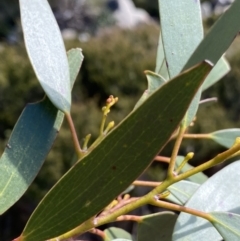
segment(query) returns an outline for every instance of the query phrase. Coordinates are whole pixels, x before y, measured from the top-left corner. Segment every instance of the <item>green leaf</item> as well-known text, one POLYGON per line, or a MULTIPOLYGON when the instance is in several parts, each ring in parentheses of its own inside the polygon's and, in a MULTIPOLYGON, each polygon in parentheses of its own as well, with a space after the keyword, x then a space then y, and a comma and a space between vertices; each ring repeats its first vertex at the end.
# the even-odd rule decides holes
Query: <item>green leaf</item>
POLYGON ((184 181, 182 181, 178 182, 168 187, 167 190, 170 191, 171 194, 164 199, 171 201, 180 205, 184 205, 196 191, 199 187, 200 185, 196 183, 182 180, 184 181))
POLYGON ((227 148, 230 148, 234 143, 237 137, 240 137, 240 129, 236 128, 232 128, 234 129, 226 129, 217 131, 210 134, 210 138, 221 145, 227 148))
MULTIPOLYGON (((217 63, 221 57, 225 52, 232 42, 238 33, 240 29, 240 13, 239 15, 240 1, 238 0, 233 2, 231 6, 221 17, 214 25, 202 41, 189 59, 187 63, 183 69, 187 69, 205 59, 210 60, 213 64, 217 64, 217 63)), ((189 109, 191 110, 191 114, 187 113, 187 119, 186 117, 184 125, 187 126, 189 125, 196 114, 200 98, 200 93, 198 93, 199 98, 195 97, 195 99, 189 109)))
POLYGON ((226 241, 230 240, 228 241, 240 240, 240 215, 234 214, 235 213, 223 212, 210 212, 212 213, 208 213, 216 220, 212 222, 213 225, 218 231, 224 239, 226 241))
POLYGON ((120 228, 112 227, 109 228, 104 230, 104 232, 106 236, 104 240, 105 241, 112 241, 117 239, 120 240, 132 240, 132 238, 131 234, 130 234, 124 230, 120 228))
MULTIPOLYGON (((192 182, 194 182, 200 184, 204 183, 204 182, 209 179, 208 178, 204 173, 200 172, 186 179, 192 182)), ((192 166, 188 163, 187 162, 181 170, 180 173, 182 173, 192 169, 194 167, 192 166)), ((176 161, 176 167, 180 166, 180 165, 184 159, 184 157, 182 156, 177 156, 176 161)))
MULTIPOLYGON (((235 213, 240 214, 239 192, 240 186, 240 173, 235 170, 240 170, 240 160, 229 165, 211 177, 203 184, 197 190, 190 199, 185 206, 191 208, 205 212, 222 211, 230 211, 235 213)), ((178 218, 174 229, 173 238, 174 241, 192 240, 202 240, 206 241, 221 240, 222 238, 216 230, 211 223, 204 219, 184 213, 181 213, 178 218)))
POLYGON ((139 108, 134 111, 116 128, 94 149, 66 173, 63 177, 49 192, 41 202, 32 215, 21 236, 21 241, 42 241, 59 235, 72 229, 101 211, 105 207, 120 193, 124 191, 146 168, 151 162, 156 155, 164 146, 169 139, 183 117, 188 106, 201 83, 212 68, 206 63, 202 63, 165 84, 148 98, 139 108), (166 103, 170 99, 172 100, 166 103))
POLYGON ((184 67, 184 69, 187 69, 202 61, 206 59, 211 61, 214 65, 218 62, 221 57, 226 51, 238 33, 240 29, 240 16, 239 12, 240 6, 240 0, 235 0, 232 4, 216 22, 199 45, 190 58, 187 63, 184 67))
POLYGON ((71 91, 69 71, 66 53, 64 45, 60 31, 56 21, 47 0, 20 0, 21 19, 26 47, 31 62, 38 79, 48 97, 58 109, 64 112, 69 112, 71 104, 71 91))
POLYGON ((73 83, 75 82, 75 78, 76 79, 82 64, 84 58, 82 54, 82 50, 79 48, 75 48, 77 49, 72 49, 67 52, 68 59, 69 69, 70 76, 71 88, 73 87, 73 83))
POLYGON ((35 104, 28 104, 22 113, 14 128, 0 161, 0 175, 1 179, 0 186, 1 193, 0 204, 0 215, 4 212, 20 198, 27 189, 39 171, 48 153, 52 146, 52 144, 56 137, 62 123, 63 117, 63 113, 58 113, 58 111, 46 97, 45 100, 35 104))
POLYGON ((142 221, 138 224, 138 229, 137 240, 140 241, 148 241, 146 240, 153 241, 167 241, 171 240, 171 236, 173 231, 173 228, 177 218, 177 215, 172 212, 160 212, 162 213, 158 213, 145 216, 142 221))
POLYGON ((219 59, 219 60, 214 67, 205 80, 202 87, 202 91, 206 90, 207 89, 213 85, 226 75, 230 70, 230 67, 227 61, 224 57, 223 57, 219 59))
MULTIPOLYGON (((203 30, 201 12, 200 2, 198 1, 180 0, 182 1, 170 0, 159 0, 160 20, 163 43, 163 47, 165 54, 166 62, 168 67, 170 78, 175 76, 180 73, 187 62, 189 58, 197 47, 203 38, 203 30)), ((196 114, 198 107, 201 95, 201 91, 199 91, 195 96, 183 120, 186 127, 189 126, 196 114)))
POLYGON ((162 37, 163 45, 166 61, 168 67, 170 78, 172 78, 181 72, 183 68, 192 54, 203 38, 203 30, 201 12, 200 2, 198 1, 180 0, 182 1, 170 0, 159 0, 160 21, 162 37))
POLYGON ((145 71, 145 72, 147 78, 148 84, 148 88, 141 97, 136 104, 134 108, 134 109, 138 107, 141 104, 155 91, 162 85, 167 82, 161 77, 161 76, 153 72, 149 71, 145 71))
MULTIPOLYGON (((54 141, 61 126, 64 117, 63 113, 57 110, 46 97, 43 101, 33 104, 28 104, 19 118, 13 130, 7 145, 0 160, 0 179, 1 177, 0 186, 0 214, 4 213, 11 206, 23 195, 39 171, 54 141)), ((75 78, 74 78, 80 67, 80 63, 79 61, 74 64, 75 68, 72 65, 72 60, 76 58, 76 53, 80 54, 79 50, 74 50, 75 55, 74 57, 72 51, 69 55, 71 74, 71 84, 73 85, 75 78)))
POLYGON ((161 32, 160 30, 159 39, 157 52, 156 65, 155 72, 161 76, 166 80, 169 80, 169 76, 168 69, 166 63, 165 54, 164 52, 162 38, 161 32))
POLYGON ((186 127, 188 127, 192 122, 196 115, 198 108, 201 96, 201 87, 199 90, 194 97, 194 98, 190 105, 182 122, 182 125, 186 127))

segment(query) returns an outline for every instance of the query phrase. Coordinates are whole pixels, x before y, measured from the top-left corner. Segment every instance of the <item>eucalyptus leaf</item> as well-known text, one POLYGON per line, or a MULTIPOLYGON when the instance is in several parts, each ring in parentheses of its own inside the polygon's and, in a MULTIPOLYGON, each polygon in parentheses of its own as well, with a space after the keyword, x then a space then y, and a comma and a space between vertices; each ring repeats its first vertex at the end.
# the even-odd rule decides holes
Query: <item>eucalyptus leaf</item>
POLYGON ((165 84, 159 89, 152 94, 149 98, 126 118, 122 121, 120 125, 107 135, 105 139, 79 162, 71 168, 47 194, 36 209, 30 218, 20 238, 23 241, 40 241, 55 237, 74 228, 98 213, 105 207, 118 195, 126 189, 146 168, 151 162, 159 151, 163 148, 169 139, 183 117, 193 97, 206 75, 210 72, 211 68, 209 64, 205 62, 187 71, 165 84), (181 87, 186 85, 186 89, 181 87), (166 101, 171 98, 167 104, 166 101))
POLYGON ((184 69, 187 69, 202 61, 206 59, 210 61, 214 64, 218 62, 221 57, 226 51, 238 33, 240 29, 240 16, 239 12, 240 6, 240 0, 235 0, 231 5, 214 24, 205 37, 194 52, 189 59, 187 63, 184 67, 184 69))
POLYGON ((210 138, 219 144, 227 148, 230 148, 234 143, 237 137, 240 137, 240 129, 236 128, 232 128, 234 129, 226 129, 217 131, 210 134, 210 138))
POLYGON ((130 234, 124 230, 120 228, 112 227, 109 228, 104 230, 105 236, 105 237, 104 241, 109 241, 118 240, 116 239, 121 240, 132 240, 132 238, 131 234, 130 234))
MULTIPOLYGON (((62 112, 57 110, 47 98, 43 98, 45 99, 35 104, 29 104, 26 106, 14 127, 7 145, 0 159, 0 175, 1 179, 0 186, 0 214, 2 214, 16 202, 24 193, 33 181, 40 169, 48 153, 49 152, 61 126, 64 116, 62 112)), ((80 59, 81 53, 77 49, 69 52, 69 65, 71 76, 71 85, 73 85, 76 76, 80 68, 80 59), (72 65, 74 61, 74 66, 72 65)))
POLYGON ((148 215, 143 218, 141 222, 139 222, 138 227, 137 241, 144 241, 148 240, 155 241, 171 241, 171 237, 173 230, 173 228, 177 218, 177 216, 175 213, 166 211, 167 212, 164 212, 148 215))
POLYGON ((161 31, 160 30, 159 39, 157 52, 156 65, 155 72, 161 76, 166 80, 169 80, 169 75, 168 68, 166 62, 164 50, 163 46, 162 37, 161 31))
POLYGON ((222 212, 210 212, 212 213, 208 213, 216 220, 212 222, 213 225, 218 231, 224 239, 226 241, 236 241, 240 240, 240 215, 234 214, 236 213, 222 212))
POLYGON ((76 79, 82 64, 84 58, 82 54, 82 49, 78 48, 73 48, 75 49, 72 49, 67 52, 68 60, 69 70, 70 76, 71 88, 73 87, 73 83, 74 83, 76 79))
MULTIPOLYGON (((217 21, 210 30, 204 39, 203 39, 189 59, 183 69, 187 69, 192 66, 206 59, 211 61, 213 64, 217 64, 217 63, 221 57, 226 51, 238 33, 240 29, 240 16, 239 12, 240 6, 240 0, 235 0, 232 4, 225 12, 217 21)), ((195 101, 190 105, 189 109, 191 110, 191 114, 187 113, 187 117, 184 120, 184 125, 187 126, 190 124, 195 115, 197 111, 198 104, 200 99, 200 93, 198 93, 199 98, 195 97, 195 101)), ((191 1, 194 2, 199 3, 199 1, 191 1)))
POLYGON ((70 111, 71 103, 71 89, 67 57, 65 49, 60 30, 47 0, 20 0, 20 5, 21 19, 23 30, 25 43, 28 54, 36 75, 47 96, 58 109, 66 113, 70 111))
MULTIPOLYGON (((187 180, 200 184, 204 183, 208 178, 203 172, 199 172, 199 173, 193 175, 187 178, 187 180)), ((181 170, 180 173, 181 173, 185 172, 194 168, 193 166, 192 166, 188 163, 187 162, 181 170)), ((176 164, 176 169, 181 164, 184 159, 184 156, 177 156, 175 166, 176 164)))
POLYGON ((182 124, 186 129, 192 122, 196 115, 198 108, 201 96, 201 87, 199 90, 194 97, 194 98, 189 107, 187 112, 186 113, 186 114, 183 119, 182 124))
POLYGON ((155 91, 162 85, 167 82, 161 77, 161 76, 153 72, 149 71, 145 71, 145 72, 147 78, 148 84, 148 88, 144 93, 140 99, 139 99, 134 108, 134 109, 138 107, 141 104, 155 91))
POLYGON ((170 79, 174 77, 181 72, 188 60, 203 38, 203 31, 200 2, 198 1, 180 0, 182 1, 170 0, 159 0, 159 5, 160 21, 163 46, 166 62, 168 67, 170 79))
POLYGON ((175 203, 175 199, 178 201, 177 204, 184 205, 196 191, 199 187, 200 185, 196 183, 188 181, 183 181, 185 180, 178 182, 168 187, 167 190, 170 191, 171 194, 164 199, 171 201, 175 203))
POLYGON ((202 91, 206 90, 207 89, 213 85, 226 75, 230 70, 230 67, 225 57, 221 57, 214 67, 205 80, 202 87, 202 91))
MULTIPOLYGON (((191 208, 205 212, 209 213, 215 211, 227 211, 235 213, 240 214, 239 192, 240 186, 240 173, 235 170, 239 170, 240 166, 240 160, 229 165, 211 177, 203 184, 202 184, 189 200, 185 206, 191 208)), ((186 240, 193 241, 198 240, 213 241, 217 241, 222 240, 221 236, 212 225, 211 223, 204 219, 185 213, 181 213, 178 218, 174 229, 173 238, 174 241, 181 241, 186 240)))
MULTIPOLYGON (((187 62, 189 58, 197 47, 203 38, 203 29, 202 22, 200 1, 195 1, 183 0, 179 1, 173 0, 159 0, 160 21, 163 43, 163 47, 165 54, 166 62, 168 67, 170 78, 175 76, 180 73, 187 62)), ((201 95, 201 89, 195 96, 185 116, 183 121, 185 127, 189 126, 196 114, 198 107, 201 95)))

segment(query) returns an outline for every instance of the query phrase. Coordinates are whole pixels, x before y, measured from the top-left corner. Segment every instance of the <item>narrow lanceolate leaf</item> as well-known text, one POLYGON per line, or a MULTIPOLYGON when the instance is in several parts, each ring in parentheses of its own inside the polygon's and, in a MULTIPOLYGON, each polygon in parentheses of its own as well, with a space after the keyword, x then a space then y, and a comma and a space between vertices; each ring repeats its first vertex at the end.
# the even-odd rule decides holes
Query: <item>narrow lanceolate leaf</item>
MULTIPOLYGON (((9 208, 23 195, 39 171, 54 141, 62 123, 64 115, 46 98, 42 101, 34 104, 27 105, 18 120, 11 135, 3 154, 0 159, 0 214, 4 213, 9 208)), ((69 56, 71 73, 71 84, 75 81, 74 77, 79 70, 80 62, 78 61, 78 68, 76 65, 72 66, 72 59, 78 60, 76 59, 71 51, 69 56)), ((80 54, 78 50, 74 50, 76 55, 76 51, 80 54)))
POLYGON ((145 72, 147 78, 148 84, 148 88, 144 93, 140 99, 139 99, 134 108, 134 109, 138 107, 141 104, 155 91, 162 85, 167 82, 161 77, 161 76, 153 72, 149 71, 145 71, 145 72))
POLYGON ((226 129, 217 131, 210 134, 210 138, 214 140, 214 141, 227 148, 230 148, 234 143, 237 137, 240 137, 240 129, 236 128, 232 128, 234 129, 226 129))
POLYGON ((67 58, 65 49, 61 34, 58 26, 47 0, 20 0, 21 19, 26 47, 31 62, 38 79, 48 97, 58 109, 64 112, 69 112, 71 104, 71 90, 69 72, 67 58))
POLYGON ((221 57, 214 67, 205 80, 202 87, 202 91, 206 90, 207 89, 213 85, 226 75, 230 70, 230 67, 225 57, 221 57))
POLYGON ((167 142, 183 117, 188 106, 201 83, 212 68, 206 63, 202 63, 165 84, 155 92, 141 105, 134 111, 115 129, 94 149, 66 173, 63 177, 49 192, 41 202, 32 215, 20 238, 21 241, 40 241, 55 237, 72 229, 98 213, 105 207, 118 195, 126 189, 143 171, 151 162, 159 151, 167 142), (172 100, 168 102, 165 100, 172 100))
MULTIPOLYGON (((187 69, 205 59, 210 60, 213 64, 217 64, 217 63, 221 57, 226 51, 238 33, 240 29, 240 16, 239 12, 240 6, 240 0, 235 0, 231 6, 221 17, 214 25, 203 40, 201 42, 189 59, 183 69, 187 69)), ((195 98, 194 102, 190 105, 189 109, 191 113, 187 113, 184 121, 184 125, 187 126, 190 124, 195 115, 197 111, 198 105, 200 98, 200 92, 195 98)), ((191 2, 196 2, 195 0, 191 2)))
POLYGON ((183 69, 187 69, 202 61, 206 59, 210 60, 213 64, 217 63, 221 57, 226 51, 238 33, 240 29, 240 16, 239 12, 240 6, 240 0, 235 0, 232 4, 218 20, 213 26, 206 36, 194 52, 183 69))
POLYGON ((124 230, 120 228, 112 227, 109 228, 104 230, 105 236, 104 241, 112 241, 117 239, 126 240, 132 240, 132 238, 131 234, 130 234, 124 230))
POLYGON ((200 2, 198 0, 196 1, 183 0, 179 1, 173 0, 159 0, 160 21, 162 37, 163 47, 168 68, 169 72, 170 78, 172 78, 181 72, 184 66, 187 62, 189 58, 203 38, 203 30, 202 23, 200 2))
POLYGON ((137 241, 145 241, 149 240, 150 241, 167 241, 171 240, 171 236, 173 231, 174 225, 176 221, 177 217, 177 215, 172 212, 160 212, 162 213, 158 213, 145 216, 141 222, 139 222, 138 227, 137 237, 137 241))
MULTIPOLYGON (((159 0, 160 20, 163 43, 163 47, 170 78, 172 78, 181 72, 188 60, 203 38, 203 28, 202 23, 200 2, 199 0, 195 1, 183 0, 179 1, 173 0, 159 0)), ((196 96, 195 96, 183 121, 185 126, 189 126, 196 114, 198 107, 201 95, 200 89, 196 96)))
POLYGON ((15 126, 0 161, 0 215, 10 207, 23 195, 39 171, 55 139, 62 122, 64 114, 62 113, 58 113, 58 111, 46 97, 45 100, 35 104, 30 104, 26 106, 15 126))
POLYGON ((171 194, 164 199, 171 201, 175 203, 176 199, 178 201, 177 204, 185 205, 185 204, 196 191, 199 187, 200 185, 196 183, 188 181, 180 181, 170 186, 167 190, 170 191, 171 194))
MULTIPOLYGON (((204 173, 200 172, 192 176, 186 179, 192 182, 194 182, 200 184, 204 183, 208 178, 204 173)), ((193 168, 195 167, 192 166, 188 163, 187 162, 181 170, 180 173, 182 173, 192 169, 193 168)), ((176 161, 176 169, 181 164, 184 159, 184 157, 182 156, 177 156, 176 161)))
POLYGON ((212 224, 218 231, 221 235, 225 241, 236 241, 240 240, 240 215, 234 214, 236 213, 224 212, 210 212, 212 213, 208 213, 214 218, 214 222, 213 220, 212 224))
MULTIPOLYGON (((229 165, 220 171, 210 178, 203 184, 202 184, 189 200, 185 206, 191 208, 205 212, 222 211, 229 211, 240 215, 240 205, 239 200, 240 196, 239 192, 240 186, 240 172, 236 171, 240 169, 240 160, 229 165)), ((211 223, 204 219, 184 213, 181 213, 178 218, 174 229, 173 238, 174 241, 191 240, 203 240, 205 241, 222 240, 221 236, 212 225, 211 223)))

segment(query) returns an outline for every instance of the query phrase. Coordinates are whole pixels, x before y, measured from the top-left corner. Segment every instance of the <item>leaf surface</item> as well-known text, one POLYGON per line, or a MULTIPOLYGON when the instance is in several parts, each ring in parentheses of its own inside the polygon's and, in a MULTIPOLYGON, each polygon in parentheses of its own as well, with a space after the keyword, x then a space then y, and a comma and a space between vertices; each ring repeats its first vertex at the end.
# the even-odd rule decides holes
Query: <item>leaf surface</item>
POLYGON ((171 201, 180 205, 185 205, 185 204, 196 191, 199 187, 200 185, 196 183, 188 181, 183 181, 185 180, 178 182, 168 187, 167 190, 170 191, 171 194, 164 199, 171 201), (177 199, 177 203, 176 201, 177 199))
POLYGON ((29 57, 37 77, 47 96, 58 109, 64 112, 69 112, 71 104, 71 89, 67 56, 61 34, 58 26, 47 0, 20 0, 20 5, 21 19, 23 30, 25 43, 29 57))
POLYGON ((225 57, 221 57, 207 77, 204 82, 202 87, 202 91, 206 90, 207 89, 213 85, 226 75, 230 70, 230 67, 225 57))
MULTIPOLYGON (((180 0, 182 1, 168 0, 159 0, 160 20, 164 52, 169 73, 170 78, 172 78, 181 72, 188 60, 203 38, 203 30, 201 12, 200 2, 198 1, 180 0)), ((200 89, 195 96, 185 116, 183 121, 185 126, 189 126, 196 114, 198 107, 201 95, 200 89)))
POLYGON ((189 58, 197 47, 203 38, 203 29, 202 24, 201 9, 199 1, 195 1, 183 0, 179 1, 173 0, 159 0, 160 21, 162 37, 163 45, 166 61, 168 67, 170 79, 174 77, 180 73, 187 62, 189 58))
MULTIPOLYGON (((227 211, 235 213, 240 214, 239 192, 240 186, 240 173, 235 170, 240 170, 240 160, 229 165, 211 177, 203 184, 202 184, 189 200, 185 206, 191 208, 209 213, 215 211, 227 211)), ((185 213, 181 213, 178 218, 174 229, 173 238, 174 241, 197 240, 214 241, 219 241, 223 239, 216 230, 211 223, 204 219, 185 213)))
POLYGON ((104 230, 104 232, 106 236, 104 240, 105 241, 122 240, 132 240, 132 238, 131 234, 130 234, 124 230, 120 228, 112 227, 109 228, 104 230))
POLYGON ((145 216, 142 221, 138 224, 138 228, 137 241, 147 241, 145 240, 157 241, 161 240, 162 241, 167 241, 171 240, 171 236, 173 231, 173 228, 177 218, 177 215, 172 212, 160 212, 162 213, 158 213, 145 216))
MULTIPOLYGON (((0 214, 4 213, 11 206, 23 195, 39 171, 55 139, 63 121, 64 114, 56 109, 46 97, 44 100, 34 104, 28 104, 22 113, 14 127, 7 145, 0 159, 0 179, 1 177, 0 186, 0 214)), ((72 86, 80 67, 80 57, 81 53, 78 49, 73 51, 69 52, 69 56, 71 79, 72 86), (75 62, 74 66, 71 65, 75 62)))
POLYGON ((209 213, 215 220, 216 221, 212 222, 213 225, 218 231, 224 239, 226 241, 235 241, 240 240, 240 215, 234 214, 235 213, 223 212, 212 212, 210 213, 209 213))
MULTIPOLYGON (((240 29, 240 16, 239 12, 240 6, 240 0, 235 0, 232 4, 220 18, 213 26, 194 52, 189 59, 183 69, 187 69, 205 59, 210 60, 213 64, 217 64, 217 63, 221 57, 226 51, 238 33, 240 29)), ((185 120, 185 126, 188 126, 195 115, 197 111, 197 103, 195 103, 200 100, 200 93, 197 101, 197 97, 195 97, 195 101, 193 103, 189 108, 191 109, 191 115, 186 114, 189 116, 185 120)), ((197 2, 196 0, 191 2, 197 2)))
POLYGON ((238 33, 240 29, 240 16, 239 12, 240 6, 240 0, 235 0, 232 4, 216 22, 210 30, 194 52, 189 59, 187 63, 184 67, 185 70, 204 60, 208 60, 215 64, 218 62, 221 57, 226 51, 238 33))
POLYGON ((167 82, 161 77, 161 76, 153 72, 149 71, 145 71, 145 72, 147 78, 148 84, 148 88, 141 97, 136 104, 134 108, 136 108, 141 104, 155 91, 162 85, 167 82))
POLYGON ((148 98, 139 108, 134 111, 116 128, 94 149, 79 162, 69 170, 53 188, 49 192, 41 202, 32 215, 21 236, 21 241, 40 241, 55 237, 74 228, 94 215, 98 213, 112 201, 117 195, 125 190, 147 167, 169 139, 183 117, 188 106, 201 83, 212 68, 206 63, 202 63, 165 84, 148 98))
POLYGON ((240 129, 236 128, 232 128, 234 129, 226 129, 217 131, 210 134, 210 136, 214 141, 223 146, 227 148, 230 148, 234 143, 237 137, 240 137, 240 129))
POLYGON ((167 67, 165 55, 163 46, 161 30, 159 34, 159 39, 157 51, 156 65, 155 72, 161 76, 166 80, 169 80, 169 76, 168 67, 167 67))

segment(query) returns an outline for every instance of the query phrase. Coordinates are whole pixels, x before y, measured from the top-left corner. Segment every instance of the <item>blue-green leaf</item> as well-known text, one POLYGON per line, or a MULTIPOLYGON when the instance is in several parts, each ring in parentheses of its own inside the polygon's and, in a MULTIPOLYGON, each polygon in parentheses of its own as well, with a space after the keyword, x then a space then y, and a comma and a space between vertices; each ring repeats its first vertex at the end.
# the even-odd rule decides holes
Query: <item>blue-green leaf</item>
POLYGON ((25 43, 30 60, 39 81, 48 97, 57 108, 65 113, 70 111, 71 101, 71 89, 68 64, 66 52, 60 31, 56 21, 47 0, 20 0, 21 19, 23 30, 25 43))
POLYGON ((162 37, 163 45, 166 61, 168 67, 170 78, 172 78, 181 72, 183 68, 192 54, 203 38, 203 30, 201 13, 201 9, 199 1, 195 1, 183 0, 179 1, 173 0, 159 0, 160 21, 162 37))
POLYGON ((206 90, 207 89, 213 85, 226 75, 230 70, 230 67, 227 61, 224 57, 223 57, 219 59, 219 60, 214 67, 205 80, 202 87, 202 91, 206 90))
POLYGON ((145 216, 143 218, 141 222, 139 222, 138 226, 137 241, 167 241, 171 240, 171 236, 173 229, 175 223, 177 218, 177 215, 172 212, 160 212, 162 213, 157 213, 145 216))
POLYGON ((105 237, 104 241, 122 240, 132 240, 132 238, 131 234, 130 234, 124 230, 120 228, 112 227, 109 228, 104 230, 105 236, 105 237))
POLYGON ((161 77, 161 76, 153 72, 149 71, 145 71, 146 76, 147 78, 148 84, 148 88, 144 93, 140 99, 138 101, 135 106, 136 109, 140 104, 141 104, 155 91, 162 85, 167 82, 161 77))
POLYGON ((210 212, 212 213, 208 213, 214 218, 214 222, 213 220, 212 224, 218 231, 224 239, 226 241, 236 241, 240 240, 240 215, 234 214, 236 213, 224 212, 210 212))
MULTIPOLYGON (((236 171, 240 169, 240 160, 229 165, 211 177, 203 184, 202 184, 189 200, 185 206, 191 208, 205 212, 222 211, 229 211, 240 215, 240 204, 239 200, 240 196, 239 192, 240 188, 240 172, 236 171)), ((204 219, 185 213, 181 213, 178 218, 174 229, 173 238, 174 241, 196 240, 213 241, 217 240, 221 240, 222 238, 216 230, 211 223, 204 219)))
POLYGON ((182 181, 178 182, 168 187, 167 190, 170 191, 171 194, 165 198, 165 199, 181 205, 185 205, 185 204, 196 191, 199 187, 200 185, 196 183, 182 180, 184 181, 182 181), (177 199, 177 203, 176 201, 177 199))
POLYGON ((199 62, 206 59, 210 61, 214 64, 218 62, 221 57, 226 51, 238 33, 240 29, 240 16, 239 12, 240 6, 240 0, 235 0, 232 4, 216 22, 210 30, 189 59, 187 63, 184 67, 184 69, 187 69, 199 62))
POLYGON ((162 35, 160 31, 159 38, 157 53, 156 64, 155 72, 161 76, 166 80, 169 80, 169 76, 168 67, 167 67, 165 55, 163 45, 162 39, 162 35))
POLYGON ((210 138, 221 145, 227 148, 230 148, 234 143, 237 137, 240 137, 240 129, 236 128, 232 128, 234 129, 226 129, 217 131, 210 134, 210 138))
MULTIPOLYGON (((4 213, 11 206, 23 195, 39 171, 54 141, 61 126, 64 116, 62 112, 57 110, 55 106, 46 97, 44 100, 34 104, 28 104, 22 113, 14 127, 7 145, 0 159, 0 214, 4 213)), ((70 51, 68 57, 71 76, 71 85, 73 85, 76 76, 80 68, 82 56, 79 50, 75 49, 75 50, 70 51)))
MULTIPOLYGON (((188 60, 203 38, 203 30, 201 12, 200 2, 198 1, 180 0, 182 1, 170 0, 159 0, 160 20, 163 43, 163 47, 170 78, 174 77, 176 75, 181 72, 188 60)), ((200 89, 195 96, 185 116, 183 121, 185 126, 189 126, 196 114, 198 107, 201 95, 200 89)))

